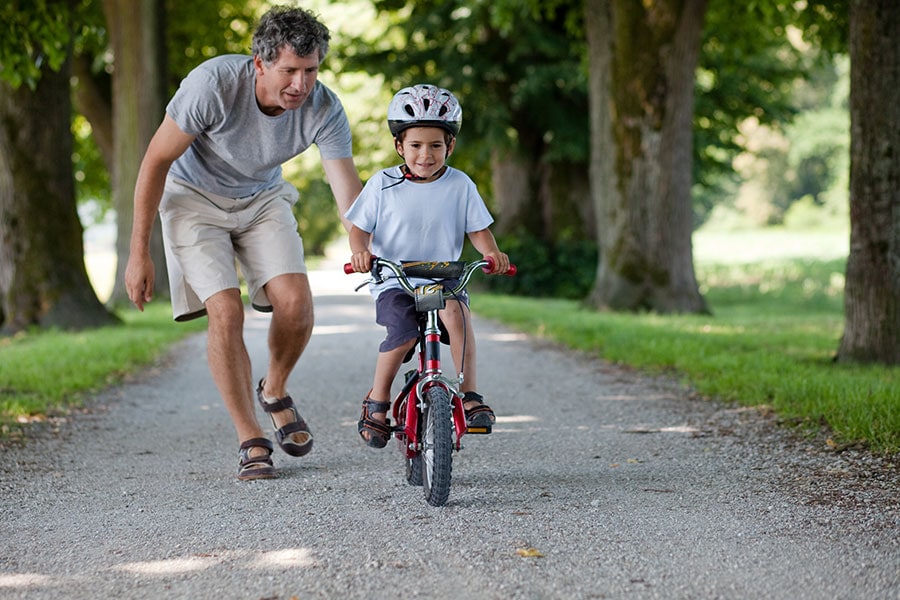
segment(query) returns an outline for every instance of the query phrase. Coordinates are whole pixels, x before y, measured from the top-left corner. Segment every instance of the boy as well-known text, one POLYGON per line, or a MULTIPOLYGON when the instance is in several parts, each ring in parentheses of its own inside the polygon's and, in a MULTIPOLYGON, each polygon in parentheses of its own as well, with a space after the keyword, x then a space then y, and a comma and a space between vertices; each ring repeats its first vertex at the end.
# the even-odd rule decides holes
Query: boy
MULTIPOLYGON (((453 94, 442 88, 421 84, 399 91, 389 104, 388 123, 398 153, 404 160, 404 164, 381 171, 370 180, 345 216, 353 224, 350 232, 351 262, 356 272, 368 272, 373 254, 391 260, 454 261, 459 259, 466 234, 475 249, 495 262, 495 273, 506 273, 509 267, 508 255, 500 251, 488 227, 493 221, 474 183, 466 174, 447 165, 446 160, 453 152, 462 117, 461 107, 453 94)), ((391 430, 386 424, 391 398, 391 385, 406 355, 419 338, 414 300, 395 282, 389 281, 370 289, 376 301, 376 322, 386 327, 387 336, 380 346, 372 389, 364 400, 357 431, 370 447, 383 448, 390 439, 391 430)), ((465 295, 458 301, 449 299, 440 317, 450 337, 451 354, 457 367, 463 365, 464 406, 468 427, 487 426, 495 421, 495 415, 476 391, 475 343, 465 295)))

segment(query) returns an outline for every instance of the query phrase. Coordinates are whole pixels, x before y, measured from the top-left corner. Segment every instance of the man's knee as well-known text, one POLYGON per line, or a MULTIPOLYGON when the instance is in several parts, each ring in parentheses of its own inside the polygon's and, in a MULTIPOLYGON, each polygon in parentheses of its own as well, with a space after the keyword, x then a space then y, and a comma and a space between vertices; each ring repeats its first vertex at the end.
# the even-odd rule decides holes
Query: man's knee
POLYGON ((297 320, 302 327, 311 327, 313 322, 313 307, 311 291, 306 274, 289 274, 277 277, 266 284, 265 290, 273 309, 275 318, 297 320))
POLYGON ((244 320, 244 307, 238 290, 223 290, 210 297, 205 303, 208 319, 208 329, 213 336, 232 335, 242 335, 244 320))
POLYGON ((243 320, 244 309, 239 290, 233 289, 226 289, 215 294, 206 300, 204 304, 210 320, 230 322, 243 320))

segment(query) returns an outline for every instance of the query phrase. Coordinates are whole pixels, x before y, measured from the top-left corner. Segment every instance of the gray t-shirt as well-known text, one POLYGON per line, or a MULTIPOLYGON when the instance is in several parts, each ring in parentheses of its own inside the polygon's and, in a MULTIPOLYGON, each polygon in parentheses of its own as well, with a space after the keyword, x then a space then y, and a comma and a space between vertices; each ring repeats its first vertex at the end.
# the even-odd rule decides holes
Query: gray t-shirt
POLYGON ((165 110, 183 132, 198 136, 187 151, 173 163, 169 174, 200 188, 226 197, 242 198, 281 183, 281 164, 316 144, 323 160, 352 157, 352 143, 349 123, 338 97, 319 81, 304 104, 296 110, 288 110, 277 116, 268 116, 259 110, 255 96, 256 74, 251 57, 240 55, 223 55, 206 61, 189 72, 165 110))

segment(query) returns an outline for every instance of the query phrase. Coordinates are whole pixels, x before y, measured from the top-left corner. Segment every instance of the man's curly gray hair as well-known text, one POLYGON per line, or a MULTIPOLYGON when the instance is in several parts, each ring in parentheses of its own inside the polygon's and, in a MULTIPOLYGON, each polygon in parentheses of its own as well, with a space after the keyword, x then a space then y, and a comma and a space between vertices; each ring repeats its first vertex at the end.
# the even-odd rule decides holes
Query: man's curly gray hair
POLYGON ((317 51, 321 62, 329 49, 330 33, 312 12, 299 8, 283 6, 275 6, 263 15, 254 33, 252 43, 252 53, 260 58, 264 64, 270 65, 276 61, 282 48, 286 46, 290 47, 297 56, 306 57, 317 51))

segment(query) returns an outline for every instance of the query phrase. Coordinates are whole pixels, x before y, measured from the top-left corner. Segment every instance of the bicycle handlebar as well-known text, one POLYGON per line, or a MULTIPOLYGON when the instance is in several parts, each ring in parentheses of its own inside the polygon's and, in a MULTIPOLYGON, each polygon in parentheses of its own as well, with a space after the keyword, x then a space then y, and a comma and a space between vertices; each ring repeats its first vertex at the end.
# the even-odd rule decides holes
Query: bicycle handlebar
MULTIPOLYGON (((380 268, 385 267, 393 272, 402 287, 410 294, 415 294, 415 287, 409 282, 409 277, 404 270, 405 265, 397 263, 381 258, 372 256, 371 272, 374 283, 381 283, 383 279, 380 274, 380 268)), ((459 277, 460 282, 456 288, 444 294, 449 297, 457 295, 467 286, 470 279, 476 269, 481 268, 484 273, 489 274, 493 272, 495 265, 492 257, 464 264, 459 277)), ((422 262, 415 265, 435 268, 441 265, 459 265, 459 263, 437 262, 422 262)), ((517 267, 511 263, 505 275, 514 276, 517 272, 517 267)), ((345 263, 343 269, 346 274, 351 274, 355 272, 351 263, 345 263)))

